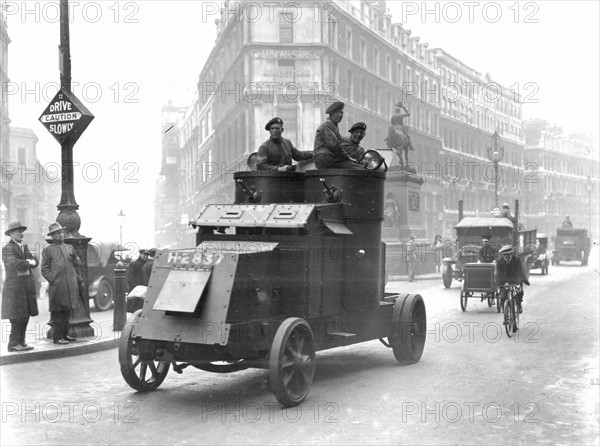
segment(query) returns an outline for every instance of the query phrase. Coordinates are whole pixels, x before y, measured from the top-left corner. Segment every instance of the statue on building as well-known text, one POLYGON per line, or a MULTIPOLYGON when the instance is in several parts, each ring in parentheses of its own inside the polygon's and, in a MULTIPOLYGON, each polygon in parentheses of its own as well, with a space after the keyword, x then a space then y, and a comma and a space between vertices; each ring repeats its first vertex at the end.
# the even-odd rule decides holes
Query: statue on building
POLYGON ((397 204, 394 197, 393 193, 389 192, 386 196, 386 199, 384 203, 384 226, 397 228, 399 224, 400 219, 400 215, 397 204))
POLYGON ((385 140, 387 144, 388 148, 395 150, 398 156, 400 164, 403 165, 408 163, 408 151, 414 151, 414 148, 410 139, 407 126, 404 123, 404 119, 411 115, 401 101, 396 104, 395 114, 391 118, 391 124, 388 128, 388 136, 385 140), (404 152, 404 157, 402 156, 402 152, 404 152))

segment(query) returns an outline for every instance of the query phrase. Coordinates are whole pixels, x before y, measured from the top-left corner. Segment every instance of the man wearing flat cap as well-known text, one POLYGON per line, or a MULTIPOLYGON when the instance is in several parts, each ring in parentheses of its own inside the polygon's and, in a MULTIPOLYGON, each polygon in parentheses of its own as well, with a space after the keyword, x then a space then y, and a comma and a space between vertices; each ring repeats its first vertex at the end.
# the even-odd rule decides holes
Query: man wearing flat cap
POLYGON ((357 161, 361 159, 365 152, 364 148, 359 144, 365 136, 367 127, 365 123, 361 122, 357 122, 350 127, 349 131, 351 135, 349 138, 343 136, 341 146, 344 151, 355 161, 357 161))
MULTIPOLYGON (((514 255, 513 248, 511 245, 504 245, 499 251, 500 256, 496 265, 496 286, 499 287, 506 283, 519 285, 521 289, 516 295, 517 312, 522 314, 522 303, 524 295, 522 284, 524 283, 530 285, 521 261, 518 256, 514 255)), ((507 290, 502 288, 501 302, 503 303, 507 296, 506 297, 507 290)))
POLYGON ((482 238, 482 246, 479 251, 478 255, 478 259, 479 263, 493 263, 496 259, 497 252, 494 246, 490 244, 490 236, 485 234, 482 238))
POLYGON ((345 104, 342 102, 335 102, 326 109, 326 113, 330 116, 317 128, 314 144, 314 158, 316 169, 348 169, 363 170, 363 168, 353 161, 349 155, 341 148, 342 140, 338 126, 343 117, 343 109, 345 104))
POLYGON ((42 274, 49 284, 49 309, 51 313, 51 319, 50 324, 53 329, 53 344, 67 344, 76 340, 68 334, 69 318, 72 310, 83 307, 79 291, 77 269, 80 265, 80 260, 74 250, 73 246, 64 243, 64 228, 56 222, 50 225, 48 235, 52 239, 49 245, 45 247, 42 253, 42 274))
POLYGON ((300 151, 295 148, 290 140, 282 137, 283 130, 283 122, 280 118, 275 117, 266 124, 265 129, 270 132, 270 138, 261 145, 258 150, 257 170, 268 170, 287 171, 294 170, 292 164, 292 160, 300 161, 312 159, 313 153, 309 151, 300 151))
POLYGON ((5 232, 6 236, 10 237, 10 241, 2 247, 2 260, 5 266, 6 276, 2 293, 2 319, 9 319, 11 324, 8 347, 8 352, 19 352, 33 350, 25 343, 26 330, 30 316, 35 316, 39 315, 36 298, 36 290, 32 270, 38 265, 38 261, 30 252, 27 246, 23 241, 24 231, 28 228, 19 222, 12 222, 5 232))
POLYGON ((129 291, 133 290, 136 286, 144 284, 144 279, 142 269, 148 258, 148 249, 140 249, 138 258, 130 264, 127 273, 127 279, 129 291))

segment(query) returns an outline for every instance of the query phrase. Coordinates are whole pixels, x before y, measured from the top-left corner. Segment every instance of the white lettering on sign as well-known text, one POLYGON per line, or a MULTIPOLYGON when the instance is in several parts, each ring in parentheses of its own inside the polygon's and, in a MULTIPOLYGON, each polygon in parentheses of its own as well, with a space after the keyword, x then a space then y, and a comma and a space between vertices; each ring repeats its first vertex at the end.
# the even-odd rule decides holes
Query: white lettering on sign
POLYGON ((53 122, 72 121, 76 121, 82 118, 82 114, 78 112, 73 112, 69 113, 64 113, 48 115, 43 115, 41 119, 43 123, 53 122))
POLYGON ((60 135, 65 134, 72 130, 74 123, 61 123, 59 124, 52 124, 48 127, 49 131, 53 134, 60 135))
POLYGON ((251 54, 253 58, 272 59, 319 59, 323 56, 324 52, 321 50, 253 50, 251 54))
POLYGON ((60 100, 61 101, 57 101, 50 105, 49 110, 49 111, 53 113, 55 112, 68 111, 72 110, 72 103, 68 101, 60 100))
POLYGON ((221 263, 223 257, 221 254, 209 253, 205 253, 198 251, 172 251, 168 253, 167 262, 169 264, 181 264, 185 265, 190 264, 197 266, 209 267, 221 263))

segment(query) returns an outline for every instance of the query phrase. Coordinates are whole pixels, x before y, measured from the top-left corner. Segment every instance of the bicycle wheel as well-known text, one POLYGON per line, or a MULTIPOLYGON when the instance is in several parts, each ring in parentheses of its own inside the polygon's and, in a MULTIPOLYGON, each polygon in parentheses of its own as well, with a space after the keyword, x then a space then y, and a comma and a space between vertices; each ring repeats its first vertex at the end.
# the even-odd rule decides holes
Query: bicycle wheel
POLYGON ((508 337, 511 338, 513 333, 514 319, 514 311, 513 302, 510 298, 504 302, 504 324, 506 332, 508 337))

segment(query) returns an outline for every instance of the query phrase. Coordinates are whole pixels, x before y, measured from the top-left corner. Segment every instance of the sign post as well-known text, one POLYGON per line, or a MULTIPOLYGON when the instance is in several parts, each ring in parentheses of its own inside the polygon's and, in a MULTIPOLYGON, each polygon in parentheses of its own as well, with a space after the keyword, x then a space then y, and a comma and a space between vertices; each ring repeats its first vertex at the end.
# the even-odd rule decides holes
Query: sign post
MULTIPOLYGON (((61 89, 48 105, 39 119, 44 126, 61 145, 61 185, 62 189, 60 202, 57 207, 59 211, 56 221, 65 229, 64 243, 73 245, 74 249, 81 261, 79 273, 84 285, 80 287, 82 305, 72 310, 69 322, 69 335, 78 338, 94 337, 94 330, 90 325, 88 279, 87 270, 87 247, 91 238, 82 236, 79 232, 81 220, 77 212, 78 206, 74 194, 73 153, 73 147, 83 132, 95 117, 84 106, 71 91, 71 66, 69 32, 68 0, 60 0, 60 32, 59 67, 61 82, 61 89)), ((46 334, 51 340, 53 328, 46 334)))

